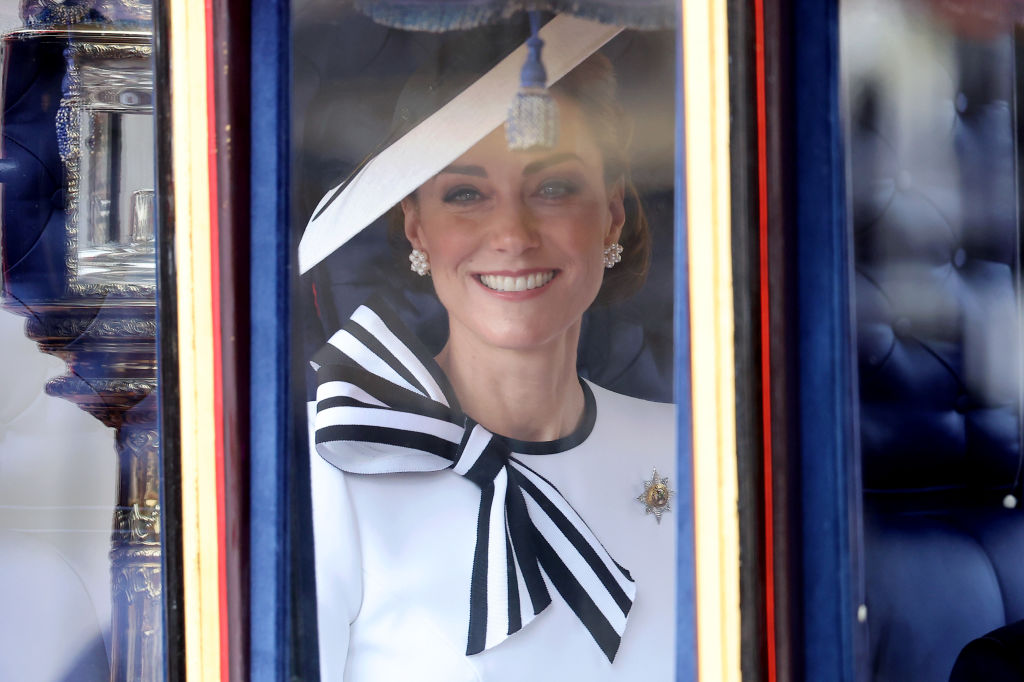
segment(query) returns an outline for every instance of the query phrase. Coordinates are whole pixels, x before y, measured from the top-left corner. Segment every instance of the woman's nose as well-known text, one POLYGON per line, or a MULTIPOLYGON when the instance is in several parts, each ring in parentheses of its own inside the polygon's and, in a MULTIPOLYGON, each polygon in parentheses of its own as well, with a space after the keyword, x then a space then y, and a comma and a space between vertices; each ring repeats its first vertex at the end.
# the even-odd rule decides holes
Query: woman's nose
POLYGON ((494 210, 492 225, 491 243, 497 250, 515 253, 524 251, 539 245, 539 236, 535 218, 521 200, 513 199, 502 203, 494 210))

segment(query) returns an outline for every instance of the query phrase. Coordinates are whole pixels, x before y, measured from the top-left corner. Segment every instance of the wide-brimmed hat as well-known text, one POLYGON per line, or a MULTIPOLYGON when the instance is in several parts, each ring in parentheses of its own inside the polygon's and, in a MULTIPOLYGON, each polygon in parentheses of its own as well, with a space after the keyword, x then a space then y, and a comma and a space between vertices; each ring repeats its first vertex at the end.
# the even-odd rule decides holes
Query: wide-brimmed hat
MULTIPOLYGON (((510 106, 521 86, 521 73, 529 47, 524 43, 420 121, 421 113, 404 113, 412 126, 391 137, 347 179, 328 191, 320 201, 305 229, 298 250, 299 271, 305 273, 373 222, 506 121, 510 106)), ((599 49, 623 28, 566 15, 558 15, 540 29, 539 34, 545 45, 543 59, 549 85, 557 81, 599 49)), ((403 106, 400 100, 396 120, 403 117, 403 106)))

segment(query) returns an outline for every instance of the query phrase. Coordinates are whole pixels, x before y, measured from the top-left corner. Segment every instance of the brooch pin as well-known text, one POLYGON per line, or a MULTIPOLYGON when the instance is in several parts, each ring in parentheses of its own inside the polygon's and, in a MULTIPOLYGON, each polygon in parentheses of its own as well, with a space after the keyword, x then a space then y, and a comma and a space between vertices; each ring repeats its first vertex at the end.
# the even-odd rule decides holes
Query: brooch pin
POLYGON ((668 478, 660 477, 655 467, 649 481, 644 481, 645 491, 635 499, 645 505, 647 514, 654 514, 657 522, 660 524, 662 514, 667 511, 671 511, 670 500, 675 491, 670 489, 668 478))

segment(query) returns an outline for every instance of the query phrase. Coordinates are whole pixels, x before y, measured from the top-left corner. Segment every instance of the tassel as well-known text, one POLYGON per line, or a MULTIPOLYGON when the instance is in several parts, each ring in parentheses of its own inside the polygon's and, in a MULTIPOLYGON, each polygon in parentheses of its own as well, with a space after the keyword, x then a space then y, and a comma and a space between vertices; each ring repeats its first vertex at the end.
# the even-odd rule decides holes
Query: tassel
POLYGON ((520 88, 510 108, 506 125, 506 134, 508 145, 511 150, 524 150, 553 147, 557 140, 559 124, 557 104, 546 88, 547 77, 541 58, 543 42, 538 36, 540 20, 538 12, 530 11, 529 15, 531 27, 531 35, 527 42, 529 52, 521 73, 521 81, 520 88))

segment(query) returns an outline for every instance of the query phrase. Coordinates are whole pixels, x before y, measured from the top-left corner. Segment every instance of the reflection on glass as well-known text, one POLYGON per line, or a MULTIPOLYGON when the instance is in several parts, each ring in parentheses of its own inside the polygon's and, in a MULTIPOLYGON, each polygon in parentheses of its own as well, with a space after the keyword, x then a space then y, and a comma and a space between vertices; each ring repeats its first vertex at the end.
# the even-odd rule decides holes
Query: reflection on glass
POLYGON ((126 31, 78 21, 105 16, 141 19, 117 3, 103 3, 84 15, 68 5, 45 1, 22 3, 23 14, 33 25, 3 34, 3 147, 0 252, 3 311, 0 326, 6 355, 0 373, 7 384, 0 410, 0 628, 0 679, 153 681, 163 679, 163 633, 159 434, 157 426, 154 216, 154 151, 151 36, 137 21, 126 31), (23 326, 10 313, 26 318, 23 326))
POLYGON ((140 244, 154 242, 154 228, 155 192, 151 190, 136 190, 131 193, 131 199, 130 203, 131 211, 130 228, 127 241, 132 244, 140 244))
POLYGON ((151 49, 142 36, 98 34, 84 37, 66 50, 68 78, 58 120, 64 125, 62 152, 69 181, 68 215, 78 232, 71 266, 78 274, 73 285, 101 291, 119 283, 153 284, 155 280, 155 257, 151 213, 139 212, 137 194, 154 192, 152 94, 151 49))
MULTIPOLYGON (((1005 4, 936 0, 932 2, 843 0, 841 20, 842 54, 851 218, 855 254, 866 585, 870 647, 867 667, 879 679, 948 680, 958 654, 969 641, 1008 624, 1024 622, 1024 515, 1019 508, 1022 457, 1021 230, 1018 136, 1022 123, 1020 84, 1021 46, 1005 4)), ((988 679, 978 672, 959 679, 988 679)))
POLYGON ((152 159, 145 154, 129 153, 128 150, 151 149, 153 142, 152 117, 144 115, 118 115, 97 112, 82 122, 82 139, 87 141, 88 153, 82 156, 79 173, 86 179, 79 191, 81 197, 89 197, 89 203, 79 202, 78 222, 80 226, 78 257, 79 277, 84 281, 114 281, 122 279, 154 281, 152 196, 153 176, 152 159))

